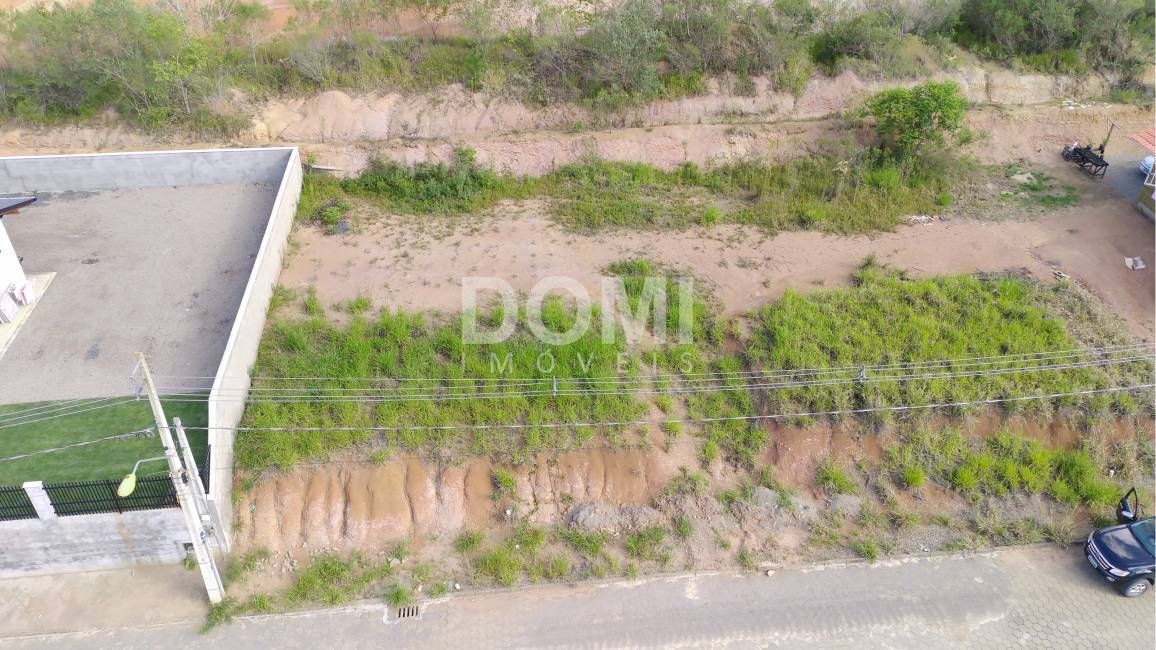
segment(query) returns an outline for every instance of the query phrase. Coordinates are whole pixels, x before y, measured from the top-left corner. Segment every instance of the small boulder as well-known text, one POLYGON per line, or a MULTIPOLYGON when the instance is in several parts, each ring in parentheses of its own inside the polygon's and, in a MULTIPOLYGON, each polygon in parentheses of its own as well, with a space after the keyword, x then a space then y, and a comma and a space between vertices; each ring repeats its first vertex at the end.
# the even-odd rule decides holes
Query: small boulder
POLYGON ((848 517, 853 517, 858 516, 862 508, 863 502, 862 498, 854 495, 844 494, 838 494, 830 499, 830 508, 841 515, 848 517))
POLYGON ((620 508, 619 523, 622 528, 629 531, 636 531, 655 526, 662 525, 665 519, 661 513, 657 510, 648 506, 632 505, 625 505, 620 508))
POLYGON ((620 526, 620 517, 617 509, 609 505, 601 503, 579 503, 572 507, 566 516, 566 523, 571 526, 590 533, 603 532, 616 533, 620 526))
POLYGON ((763 486, 758 486, 754 488, 753 500, 756 506, 762 509, 774 511, 779 507, 779 500, 778 493, 770 489, 763 486))

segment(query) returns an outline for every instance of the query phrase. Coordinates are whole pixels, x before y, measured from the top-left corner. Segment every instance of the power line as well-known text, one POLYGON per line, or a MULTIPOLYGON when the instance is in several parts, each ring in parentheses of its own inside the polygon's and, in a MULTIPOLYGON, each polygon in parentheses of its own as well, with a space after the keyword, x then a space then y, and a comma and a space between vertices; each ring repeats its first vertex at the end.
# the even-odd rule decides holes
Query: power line
POLYGON ((1148 360, 1149 356, 1110 359, 1031 367, 1022 367, 951 373, 931 373, 883 376, 866 376, 862 373, 854 376, 828 379, 733 385, 724 384, 656 387, 580 389, 558 388, 527 391, 470 392, 458 387, 437 393, 399 394, 384 390, 378 393, 350 394, 338 391, 335 395, 323 389, 314 390, 302 388, 292 394, 246 394, 197 396, 187 395, 169 395, 166 400, 177 402, 240 401, 250 403, 346 403, 351 402, 380 403, 493 399, 513 399, 543 397, 581 397, 672 394, 676 395, 739 390, 772 390, 858 384, 923 381, 980 377, 1109 366, 1148 360))
POLYGON ((0 413, 0 423, 4 423, 35 418, 59 411, 76 409, 117 398, 116 395, 92 399, 86 398, 47 403, 36 407, 10 412, 0 413))
POLYGON ((132 437, 141 437, 148 433, 152 432, 151 428, 138 431, 115 434, 96 439, 64 445, 59 447, 44 449, 8 457, 0 458, 0 462, 12 461, 45 454, 53 453, 79 447, 91 445, 106 441, 117 439, 122 439, 132 437))
MULTIPOLYGON (((410 431, 433 430, 457 431, 462 430, 514 430, 540 428, 566 429, 571 428, 596 428, 663 425, 661 424, 706 424, 730 421, 757 421, 773 419, 787 419, 855 415, 878 412, 897 412, 1039 400, 1056 399, 1064 397, 1131 391, 1154 388, 1156 384, 1137 385, 1035 395, 929 404, 788 413, 760 414, 743 416, 725 416, 709 418, 684 418, 680 419, 568 423, 563 422, 459 425, 429 425, 342 427, 254 427, 248 426, 228 427, 184 426, 189 430, 283 431, 300 432, 341 431, 410 431)), ((93 440, 81 442, 0 459, 0 463, 43 454, 54 453, 110 440, 138 436, 151 432, 151 428, 139 431, 116 434, 93 440)), ((222 465, 210 468, 215 470, 227 467, 222 465)))
MULTIPOLYGON (((713 382, 730 381, 744 378, 755 379, 772 379, 782 377, 798 378, 811 376, 859 374, 864 373, 873 374, 886 371, 901 369, 897 366, 862 366, 842 369, 825 368, 721 373, 712 376, 644 375, 623 375, 612 378, 597 378, 545 376, 537 378, 506 381, 499 377, 491 378, 476 378, 465 380, 478 384, 496 384, 500 386, 539 386, 559 381, 584 385, 601 384, 618 384, 641 381, 654 377, 678 379, 684 382, 713 382)), ((249 387, 219 387, 213 392, 290 393, 295 391, 324 392, 348 392, 372 390, 374 387, 310 386, 280 387, 253 386, 249 387)), ((438 387, 420 386, 400 386, 390 387, 394 392, 411 391, 427 391, 438 387)), ((974 364, 955 364, 946 360, 933 362, 937 365, 951 364, 953 369, 964 369, 974 364)), ((1065 355, 1065 357, 1042 358, 1037 361, 1061 361, 1074 355, 1065 355)), ((332 376, 331 381, 344 383, 346 378, 332 376)), ((1012 362, 989 363, 973 365, 1005 365, 1012 362)), ((1131 358, 1127 360, 1149 360, 1147 356, 1131 358)), ((165 388, 179 390, 187 387, 165 386, 165 388)), ((461 381, 463 378, 446 378, 445 381, 461 381)), ((1140 351, 1134 350, 1122 350, 1113 354, 1140 351)), ((462 385, 462 390, 471 387, 462 385)), ((435 378, 427 381, 440 381, 435 378)), ((363 378, 354 378, 355 382, 363 378)), ((1016 366, 1028 368, 1033 366, 1016 366)))
POLYGON ((113 407, 137 401, 136 398, 129 398, 124 400, 87 408, 60 413, 26 421, 7 424, 0 424, 0 429, 25 426, 49 420, 57 419, 63 417, 67 417, 106 408, 113 407))
POLYGON ((558 428, 583 428, 645 426, 671 423, 684 424, 704 424, 728 421, 748 421, 772 419, 789 419, 841 415, 853 415, 878 412, 895 412, 1040 400, 1047 400, 1065 397, 1122 392, 1154 388, 1156 384, 1137 385, 1045 394, 928 404, 805 412, 764 414, 741 416, 725 416, 710 418, 689 418, 666 420, 650 420, 568 423, 563 422, 456 425, 429 425, 341 427, 258 427, 248 426, 226 427, 186 427, 186 429, 207 430, 264 431, 382 431, 465 430, 558 428))
MULTIPOLYGON (((917 368, 939 365, 951 365, 957 367, 977 365, 996 365, 1008 363, 1100 354, 1127 353, 1154 349, 1151 343, 1134 344, 1003 355, 982 356, 906 362, 887 364, 754 371, 683 373, 659 373, 639 375, 640 378, 665 378, 686 380, 697 377, 762 376, 793 374, 852 372, 865 368, 870 371, 917 368)), ((534 379, 495 377, 369 377, 297 376, 291 377, 259 375, 251 377, 225 376, 221 378, 245 379, 256 381, 331 381, 354 382, 477 382, 482 381, 518 384, 539 381, 534 379)), ((599 380, 616 381, 621 379, 620 374, 585 377, 576 377, 571 379, 590 382, 599 380)), ((216 380, 216 377, 198 376, 164 375, 157 378, 172 379, 216 380)))

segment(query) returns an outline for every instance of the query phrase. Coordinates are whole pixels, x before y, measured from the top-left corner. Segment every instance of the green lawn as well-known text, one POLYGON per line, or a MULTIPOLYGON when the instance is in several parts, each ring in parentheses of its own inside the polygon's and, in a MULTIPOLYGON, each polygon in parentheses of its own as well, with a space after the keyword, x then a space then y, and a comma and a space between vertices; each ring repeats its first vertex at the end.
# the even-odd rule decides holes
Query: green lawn
MULTIPOLYGON (((6 426, 14 422, 5 419, 5 414, 50 404, 46 402, 6 405, 0 406, 0 428, 0 459, 150 427, 154 422, 148 403, 142 400, 17 426, 6 426)), ((15 486, 31 480, 59 482, 121 477, 130 470, 136 460, 164 454, 158 436, 117 439, 12 461, 0 461, 0 486, 15 486)), ((207 410, 203 402, 175 402, 165 401, 165 411, 168 418, 179 417, 186 426, 206 426, 207 410)), ((202 462, 207 442, 205 430, 192 430, 187 433, 197 461, 202 462)), ((165 465, 158 463, 142 467, 142 474, 163 471, 165 465)), ((45 416, 67 412, 44 409, 45 416)))

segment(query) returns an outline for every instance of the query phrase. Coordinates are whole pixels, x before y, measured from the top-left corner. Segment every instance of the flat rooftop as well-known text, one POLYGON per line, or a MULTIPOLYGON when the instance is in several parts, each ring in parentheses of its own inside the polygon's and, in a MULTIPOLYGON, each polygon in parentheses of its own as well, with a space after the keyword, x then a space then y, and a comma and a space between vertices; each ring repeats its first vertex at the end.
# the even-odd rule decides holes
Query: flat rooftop
POLYGON ((154 374, 212 377, 216 373, 276 195, 276 186, 261 184, 224 184, 188 187, 153 188, 87 193, 39 194, 37 204, 3 220, 27 274, 57 274, 0 361, 0 371, 6 379, 0 386, 0 404, 89 397, 132 392, 129 378, 138 350, 147 353, 154 374))
POLYGON ((211 377, 217 373, 276 199, 289 150, 157 153, 0 159, 0 194, 34 193, 38 202, 2 220, 27 275, 56 274, 0 359, 0 404, 97 397, 132 393, 130 379, 137 351, 147 353, 153 374, 211 377))

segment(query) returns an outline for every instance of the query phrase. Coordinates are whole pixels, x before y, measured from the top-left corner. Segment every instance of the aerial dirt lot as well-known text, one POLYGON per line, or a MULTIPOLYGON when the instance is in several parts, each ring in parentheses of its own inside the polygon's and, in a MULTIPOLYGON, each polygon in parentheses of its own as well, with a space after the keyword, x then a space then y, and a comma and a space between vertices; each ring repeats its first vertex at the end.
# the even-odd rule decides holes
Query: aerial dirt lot
MULTIPOLYGON (((605 266, 635 256, 690 272, 726 318, 739 318, 784 294, 849 286, 852 272, 869 256, 918 278, 947 274, 1013 272, 1049 285, 1070 277, 1120 318, 1132 338, 1152 342, 1155 286, 1153 227, 1113 185, 1089 179, 1060 161, 1059 148, 1074 140, 1097 142, 1112 121, 1118 125, 1107 155, 1111 161, 1136 160, 1143 154, 1124 135, 1152 125, 1152 111, 1129 106, 1061 101, 1069 89, 1049 76, 967 70, 953 74, 974 103, 966 122, 976 137, 965 151, 984 165, 1008 165, 1051 177, 1080 196, 1076 205, 1050 210, 982 179, 939 215, 924 215, 889 232, 848 237, 809 232, 773 233, 732 224, 672 230, 579 233, 557 224, 545 199, 509 202, 467 217, 395 215, 367 201, 354 204, 345 234, 330 234, 304 221, 296 226, 280 281, 285 288, 315 290, 327 320, 343 322, 350 299, 368 297, 372 308, 453 314, 461 308, 461 278, 494 275, 524 292, 545 276, 577 278, 596 301, 605 266), (1140 256, 1149 268, 1129 271, 1123 258, 1140 256)), ((980 515, 1004 522, 1047 521, 1056 540, 1091 525, 1085 513, 1077 522, 1053 499, 1021 494, 970 502, 936 482, 884 498, 874 494, 873 473, 852 471, 859 494, 826 495, 816 484, 816 466, 827 457, 848 467, 879 466, 897 432, 845 421, 802 428, 767 424, 768 443, 756 460, 785 485, 779 492, 760 485, 740 502, 724 506, 716 492, 741 485, 748 473, 722 461, 700 462, 701 438, 688 432, 673 440, 656 425, 631 431, 622 449, 599 445, 535 458, 513 468, 487 458, 434 459, 401 454, 368 458, 365 449, 345 451, 283 471, 239 478, 235 556, 253 555, 249 575, 229 589, 240 598, 281 589, 315 556, 356 552, 408 568, 410 586, 471 584, 474 566, 457 547, 463 530, 479 533, 482 548, 502 548, 520 522, 608 535, 615 544, 576 561, 573 576, 629 575, 638 568, 621 547, 626 535, 682 519, 696 523, 685 539, 668 543, 664 571, 734 566, 740 551, 772 564, 851 556, 846 544, 811 543, 823 533, 848 540, 855 525, 878 528, 881 508, 909 514, 884 552, 913 553, 974 548, 976 536, 958 525, 980 515), (711 486, 706 494, 670 494, 683 469, 701 467, 711 486), (495 470, 509 471, 515 487, 504 494, 495 490, 495 470), (931 523, 941 516, 957 523, 931 523)), ((779 162, 801 156, 825 140, 865 136, 864 128, 841 113, 887 82, 862 81, 849 72, 832 79, 813 79, 799 98, 772 93, 761 80, 755 97, 731 98, 714 85, 707 96, 657 103, 603 122, 576 106, 530 107, 453 88, 419 96, 323 94, 314 97, 273 99, 253 108, 253 126, 230 145, 294 144, 315 164, 351 176, 376 157, 408 162, 450 159, 456 147, 473 148, 480 163, 516 174, 540 175, 587 156, 649 163, 668 170, 688 161, 702 166, 752 156, 779 162)), ((1152 439, 1152 422, 1130 419, 1102 422, 1089 432, 1073 414, 1063 412, 1049 422, 981 414, 963 422, 923 421, 928 428, 958 427, 975 443, 1004 428, 1054 447, 1070 449, 1086 438, 1104 449, 1130 450, 1138 438, 1152 439)), ((0 133, 6 151, 32 153, 205 146, 181 135, 164 140, 116 127, 89 126, 54 129, 9 129, 0 133)), ((551 536, 543 552, 565 554, 570 549, 551 536)), ((648 419, 660 422, 664 414, 654 407, 648 419)))
POLYGON ((919 276, 1022 269, 1042 281, 1054 281, 1053 271, 1062 271, 1077 279, 1122 317, 1135 337, 1152 340, 1154 278, 1151 267, 1135 272, 1124 267, 1123 257, 1154 259, 1152 226, 1133 206, 1084 183, 1090 192, 1079 205, 1034 218, 978 220, 961 218, 935 221, 873 236, 836 236, 813 232, 789 232, 770 237, 756 229, 731 226, 692 229, 681 232, 620 232, 588 236, 566 231, 534 204, 502 206, 492 216, 456 226, 416 224, 412 218, 388 217, 347 236, 327 236, 319 228, 300 228, 293 237, 298 246, 281 277, 282 285, 298 288, 313 286, 324 303, 334 305, 362 295, 370 298, 374 305, 453 312, 461 308, 461 277, 494 276, 507 280, 516 290, 527 291, 544 276, 559 275, 579 279, 597 302, 602 268, 616 260, 638 256, 690 270, 721 302, 726 316, 738 315, 778 297, 787 289, 799 291, 848 285, 853 269, 869 255, 919 276))
MULTIPOLYGON (((738 226, 695 227, 682 231, 577 233, 553 222, 548 206, 537 200, 502 204, 485 214, 456 219, 394 215, 362 206, 353 211, 349 233, 329 236, 315 226, 299 225, 280 283, 295 289, 314 288, 330 319, 345 319, 341 304, 367 296, 374 307, 453 313, 461 308, 460 281, 463 276, 496 276, 525 292, 546 275, 578 278, 596 300, 604 266, 635 255, 690 271, 715 298, 725 316, 739 316, 791 290, 803 292, 849 285, 852 272, 868 255, 920 277, 945 274, 1013 271, 1049 284, 1066 274, 1101 300, 1138 340, 1153 340, 1153 268, 1132 272, 1123 265, 1124 256, 1156 261, 1152 225, 1110 187, 1058 163, 1057 149, 1076 134, 1096 128, 1104 114, 1072 118, 1057 107, 973 112, 971 121, 990 127, 981 159, 988 163, 1024 161, 1081 193, 1077 205, 1049 211, 993 202, 990 214, 938 218, 872 236, 839 236, 810 232, 768 233, 738 226)), ((452 548, 461 530, 479 531, 489 542, 499 543, 515 519, 547 527, 564 523, 620 535, 681 515, 701 523, 685 543, 676 544, 668 567, 707 568, 732 565, 735 549, 755 548, 766 562, 796 562, 839 556, 840 551, 806 544, 814 526, 832 512, 854 519, 865 500, 848 495, 825 497, 815 486, 814 468, 820 459, 879 462, 893 434, 848 425, 803 428, 768 425, 770 442, 760 460, 797 491, 789 505, 777 503, 771 491, 756 492, 753 503, 736 513, 712 498, 670 497, 663 491, 684 467, 696 467, 697 439, 687 436, 663 448, 658 428, 635 431, 642 448, 574 450, 511 468, 518 484, 513 494, 495 497, 490 459, 445 463, 406 455, 374 463, 353 452, 263 479, 245 495, 237 532, 239 548, 272 551, 242 590, 252 593, 283 586, 309 557, 329 551, 390 555, 400 539, 417 559, 436 561, 441 576, 468 577, 471 567, 452 548)), ((1151 423, 1122 420, 1085 432, 1061 416, 1049 423, 989 416, 962 425, 968 436, 981 438, 1006 427, 1049 445, 1071 448, 1088 435, 1108 446, 1151 433, 1151 423)), ((944 513, 965 519, 978 508, 1045 522, 1065 518, 1050 501, 1031 496, 973 504, 931 485, 920 496, 898 495, 899 507, 928 520, 944 513)), ((956 532, 942 526, 916 525, 897 534, 896 552, 919 553, 956 546, 956 532)), ((516 143, 558 136, 538 133, 503 138, 491 150, 532 160, 510 166, 527 171, 544 167, 536 149, 519 149, 516 143)), ((735 486, 740 476, 729 464, 716 461, 706 469, 714 487, 735 486)), ((804 138, 830 132, 830 123, 776 126, 804 138)), ((682 133, 709 134, 717 127, 682 127, 682 133)), ((621 131, 606 131, 603 142, 622 137, 621 131)), ((653 132, 638 128, 638 137, 653 137, 653 132)))

